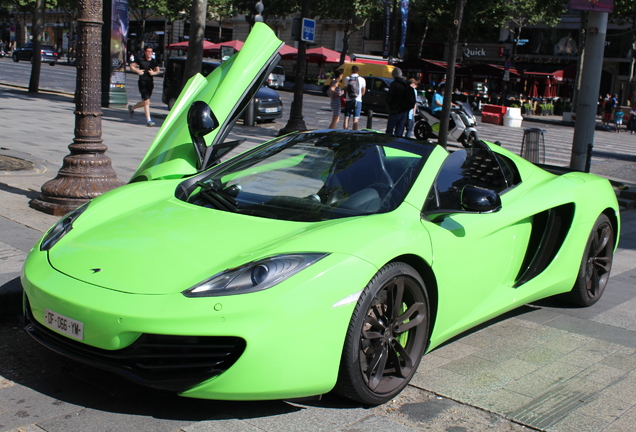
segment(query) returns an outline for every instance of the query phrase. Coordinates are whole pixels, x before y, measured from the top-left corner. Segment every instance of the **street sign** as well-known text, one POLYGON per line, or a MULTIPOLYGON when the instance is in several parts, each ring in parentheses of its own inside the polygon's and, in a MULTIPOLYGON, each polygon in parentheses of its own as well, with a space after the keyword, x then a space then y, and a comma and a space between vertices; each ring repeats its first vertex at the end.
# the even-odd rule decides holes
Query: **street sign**
POLYGON ((307 42, 313 43, 315 39, 315 20, 308 19, 303 17, 302 24, 301 40, 307 42))

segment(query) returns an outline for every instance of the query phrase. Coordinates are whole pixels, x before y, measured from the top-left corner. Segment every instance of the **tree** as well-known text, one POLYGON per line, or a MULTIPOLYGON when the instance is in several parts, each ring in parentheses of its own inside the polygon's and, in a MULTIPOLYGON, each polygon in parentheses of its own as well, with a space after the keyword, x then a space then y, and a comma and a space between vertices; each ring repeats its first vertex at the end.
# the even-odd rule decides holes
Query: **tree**
POLYGON ((128 4, 129 12, 135 20, 141 22, 141 44, 140 49, 143 50, 144 46, 146 22, 148 18, 154 14, 156 10, 165 9, 165 0, 128 0, 128 4))
POLYGON ((321 17, 321 19, 337 19, 344 20, 345 24, 343 40, 343 47, 340 59, 340 64, 344 63, 348 51, 350 35, 362 29, 370 19, 380 17, 382 10, 382 2, 378 0, 354 0, 350 1, 334 0, 321 0, 312 4, 312 13, 321 17))
POLYGON ((201 71, 201 67, 203 55, 203 44, 205 32, 205 28, 207 13, 207 0, 193 0, 190 21, 190 36, 188 44, 188 54, 184 74, 184 84, 193 76, 201 71))

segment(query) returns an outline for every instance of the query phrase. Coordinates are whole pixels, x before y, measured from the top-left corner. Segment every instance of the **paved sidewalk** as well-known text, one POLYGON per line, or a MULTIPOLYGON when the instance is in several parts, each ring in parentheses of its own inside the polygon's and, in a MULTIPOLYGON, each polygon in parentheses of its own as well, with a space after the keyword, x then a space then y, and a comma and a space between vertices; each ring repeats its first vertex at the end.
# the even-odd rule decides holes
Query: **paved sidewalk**
MULTIPOLYGON (((169 425, 158 422, 168 414, 153 411, 150 407, 136 410, 97 398, 86 408, 73 396, 50 396, 46 386, 34 386, 0 375, 0 431, 29 430, 104 430, 107 424, 91 423, 96 415, 109 415, 109 430, 128 430, 134 423, 136 430, 222 431, 358 430, 519 431, 523 430, 633 432, 636 418, 636 210, 622 213, 622 233, 610 283, 602 300, 595 306, 583 309, 565 308, 548 300, 523 307, 457 338, 426 356, 408 390, 393 402, 370 410, 343 405, 339 400, 293 405, 300 408, 284 410, 274 403, 255 405, 226 403, 212 410, 217 414, 203 418, 190 410, 170 418, 169 425), (46 400, 47 408, 34 417, 19 417, 25 401, 46 400)), ((30 209, 28 201, 38 196, 41 185, 55 176, 73 138, 74 118, 72 100, 66 96, 46 94, 31 95, 23 91, 0 87, 0 110, 5 125, 0 142, 0 157, 12 163, 25 165, 22 171, 0 171, 0 315, 18 313, 20 298, 19 273, 27 253, 35 242, 58 218, 30 209)), ((130 119, 124 110, 104 109, 103 138, 119 178, 125 182, 130 178, 158 129, 146 127, 140 118, 130 119)), ((238 125, 229 138, 246 138, 244 148, 262 141, 263 136, 273 137, 278 130, 259 127, 245 127, 238 125)), ((201 402, 169 399, 166 405, 212 407, 201 402)), ((636 185, 636 170, 622 170, 624 180, 636 185)), ((127 398, 104 383, 111 398, 127 398)), ((1 349, 4 343, 0 339, 0 356, 15 355, 1 349)), ((93 374, 80 369, 79 375, 93 374)))

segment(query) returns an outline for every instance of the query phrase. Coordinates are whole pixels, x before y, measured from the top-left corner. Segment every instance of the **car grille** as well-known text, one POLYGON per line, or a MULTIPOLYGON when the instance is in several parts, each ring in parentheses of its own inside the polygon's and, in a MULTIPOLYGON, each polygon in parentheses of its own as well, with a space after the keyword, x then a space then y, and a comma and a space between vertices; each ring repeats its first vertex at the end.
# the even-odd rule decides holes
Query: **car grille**
POLYGON ((208 379, 220 374, 233 365, 245 349, 245 341, 240 337, 186 336, 143 334, 131 345, 125 348, 113 351, 96 348, 73 340, 52 331, 37 322, 33 317, 27 298, 26 305, 26 329, 29 335, 44 346, 65 356, 89 365, 116 373, 130 380, 152 388, 178 392, 184 391, 208 379))

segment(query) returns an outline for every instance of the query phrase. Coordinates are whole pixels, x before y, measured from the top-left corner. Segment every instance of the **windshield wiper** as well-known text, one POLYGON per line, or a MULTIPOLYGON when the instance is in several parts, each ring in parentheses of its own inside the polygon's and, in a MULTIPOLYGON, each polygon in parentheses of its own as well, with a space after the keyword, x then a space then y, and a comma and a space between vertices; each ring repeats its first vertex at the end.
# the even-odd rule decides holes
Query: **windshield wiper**
POLYGON ((223 210, 233 212, 238 212, 239 210, 237 201, 232 197, 212 184, 200 181, 196 183, 201 187, 200 195, 217 208, 223 210))

